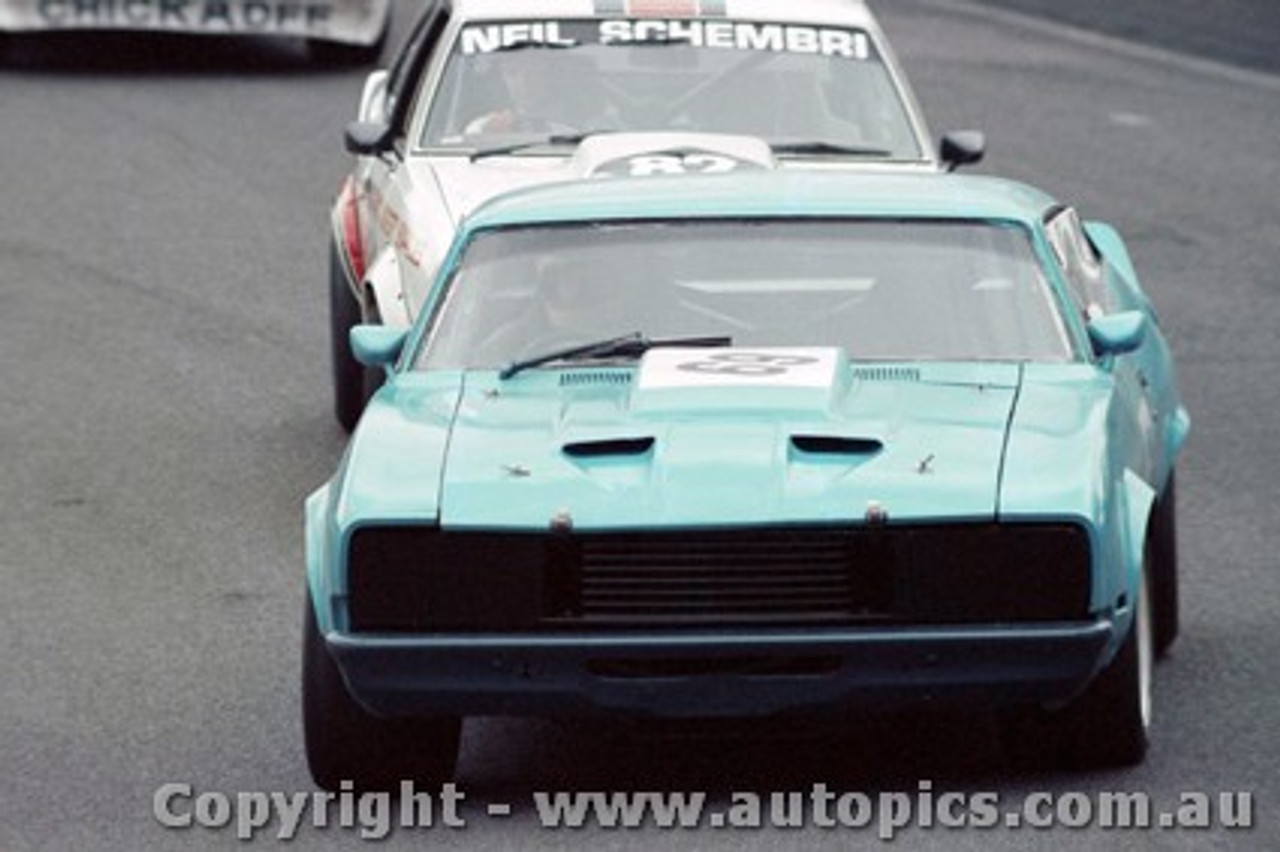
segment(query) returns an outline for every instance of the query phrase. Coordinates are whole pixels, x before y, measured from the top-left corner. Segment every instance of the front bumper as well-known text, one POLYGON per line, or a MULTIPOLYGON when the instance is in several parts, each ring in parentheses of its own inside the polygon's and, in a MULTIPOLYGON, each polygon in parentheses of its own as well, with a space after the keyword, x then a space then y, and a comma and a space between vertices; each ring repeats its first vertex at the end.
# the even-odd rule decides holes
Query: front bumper
POLYGON ((988 707, 1064 701, 1079 693, 1100 668, 1116 631, 1110 619, 1050 624, 947 627, 672 632, 499 634, 411 636, 328 634, 325 639, 354 697, 372 712, 387 716, 440 714, 538 716, 627 715, 668 718, 757 717, 791 714, 819 714, 927 703, 988 707))

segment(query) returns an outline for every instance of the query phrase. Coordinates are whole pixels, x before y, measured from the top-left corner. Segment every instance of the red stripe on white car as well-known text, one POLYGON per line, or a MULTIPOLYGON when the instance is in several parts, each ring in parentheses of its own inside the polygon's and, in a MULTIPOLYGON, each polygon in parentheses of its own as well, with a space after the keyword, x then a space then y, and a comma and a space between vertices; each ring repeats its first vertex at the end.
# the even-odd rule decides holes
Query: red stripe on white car
POLYGON ((362 240, 360 235, 358 206, 354 180, 348 176, 340 193, 342 213, 342 236, 352 275, 357 283, 363 278, 365 270, 365 260, 362 240))

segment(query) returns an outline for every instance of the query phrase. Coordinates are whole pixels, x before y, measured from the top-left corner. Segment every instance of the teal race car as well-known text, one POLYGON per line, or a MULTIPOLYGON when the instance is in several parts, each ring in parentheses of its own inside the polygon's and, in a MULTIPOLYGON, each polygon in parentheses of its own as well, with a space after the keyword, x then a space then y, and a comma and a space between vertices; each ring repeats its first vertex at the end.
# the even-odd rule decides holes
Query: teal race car
POLYGON ((334 477, 306 500, 306 595, 302 690, 307 758, 316 783, 374 788, 451 776, 466 715, 839 718, 857 710, 950 701, 999 713, 1012 755, 1077 766, 1137 764, 1147 751, 1153 661, 1177 636, 1175 462, 1190 430, 1165 337, 1118 232, 1023 184, 980 176, 755 171, 719 176, 604 179, 523 190, 492 200, 464 223, 414 327, 357 326, 351 342, 362 363, 386 368, 388 378, 360 420, 334 477))

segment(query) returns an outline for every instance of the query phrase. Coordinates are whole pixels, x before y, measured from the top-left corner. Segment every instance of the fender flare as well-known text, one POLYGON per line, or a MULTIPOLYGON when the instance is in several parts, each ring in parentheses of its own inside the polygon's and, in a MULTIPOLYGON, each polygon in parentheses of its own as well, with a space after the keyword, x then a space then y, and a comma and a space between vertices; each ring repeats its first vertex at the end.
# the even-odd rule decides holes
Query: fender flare
MULTIPOLYGON (((1189 436, 1191 428, 1191 419, 1185 407, 1180 404, 1169 418, 1165 438, 1165 452, 1168 459, 1173 460, 1177 459, 1189 436)), ((1171 460, 1170 468, 1174 464, 1171 460)))
POLYGON ((1136 283, 1138 278, 1128 247, 1116 228, 1109 223, 1095 220, 1084 221, 1082 226, 1086 236, 1096 249, 1131 283, 1136 283))
POLYGON ((304 504, 304 555, 308 597, 322 631, 332 628, 334 619, 330 603, 333 597, 332 580, 325 567, 329 557, 325 525, 331 494, 331 487, 327 484, 309 495, 304 504))
POLYGON ((366 316, 369 316, 368 307, 375 307, 378 316, 383 324, 400 327, 408 327, 412 323, 405 302, 401 274, 399 267, 400 261, 395 250, 388 248, 375 259, 367 271, 362 288, 366 295, 366 316), (367 303, 370 299, 372 306, 367 303))
POLYGON ((330 215, 331 240, 334 247, 348 287, 357 301, 363 301, 358 283, 364 275, 366 262, 361 234, 358 200, 354 178, 349 176, 344 179, 335 198, 330 215))
POLYGON ((349 177, 340 189, 331 217, 332 234, 348 281, 352 285, 353 295, 360 303, 363 317, 378 316, 383 324, 407 327, 411 322, 405 303, 397 253, 393 248, 387 247, 366 266, 362 248, 357 240, 359 233, 354 182, 349 177), (352 257, 353 250, 361 251, 361 257, 352 257), (357 274, 360 278, 356 287, 357 274))
POLYGON ((1126 468, 1123 479, 1125 535, 1123 553, 1125 563, 1123 575, 1125 598, 1130 618, 1137 599, 1145 557, 1145 551, 1152 511, 1154 507, 1156 495, 1155 489, 1133 471, 1126 468))

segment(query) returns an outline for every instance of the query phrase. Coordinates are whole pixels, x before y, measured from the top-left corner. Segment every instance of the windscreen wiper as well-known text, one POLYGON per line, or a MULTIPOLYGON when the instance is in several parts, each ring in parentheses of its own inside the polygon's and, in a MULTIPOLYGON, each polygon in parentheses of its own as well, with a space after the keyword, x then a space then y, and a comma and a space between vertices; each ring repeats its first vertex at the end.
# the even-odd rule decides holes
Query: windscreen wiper
MULTIPOLYGON (((554 50, 571 49, 579 46, 579 42, 569 41, 543 41, 532 40, 528 41, 520 41, 495 47, 491 52, 500 53, 512 53, 524 50, 550 49, 554 50)), ((485 48, 486 53, 491 51, 485 48)))
POLYGON ((651 339, 638 332, 599 341, 565 348, 513 362, 497 373, 500 380, 508 380, 524 370, 559 361, 569 361, 616 357, 637 358, 653 348, 672 347, 708 348, 732 346, 732 338, 728 336, 709 336, 651 339))
POLYGON ((893 157, 893 152, 882 149, 867 147, 853 146, 821 140, 806 140, 771 143, 770 147, 776 154, 861 156, 866 157, 893 157))
POLYGON ((471 153, 469 161, 473 162, 488 157, 501 156, 539 147, 576 146, 589 137, 617 131, 602 129, 545 135, 541 135, 533 139, 487 148, 478 149, 471 153))

